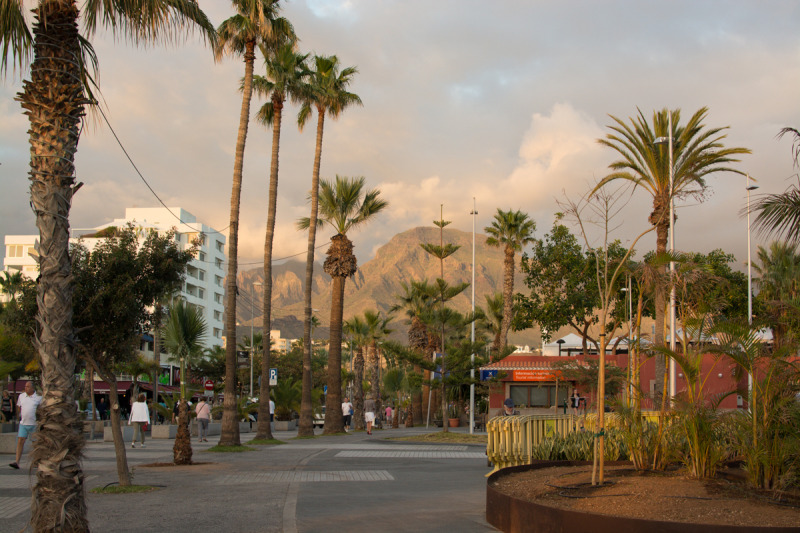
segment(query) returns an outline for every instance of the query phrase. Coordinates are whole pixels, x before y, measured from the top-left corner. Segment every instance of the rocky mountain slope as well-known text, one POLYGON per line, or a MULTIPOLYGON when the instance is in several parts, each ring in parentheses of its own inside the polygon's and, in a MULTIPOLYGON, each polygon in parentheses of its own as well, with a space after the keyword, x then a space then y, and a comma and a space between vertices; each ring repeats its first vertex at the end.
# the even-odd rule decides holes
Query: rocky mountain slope
MULTIPOLYGON (((440 230, 434 227, 418 227, 396 235, 386 244, 378 249, 374 257, 359 267, 357 273, 346 282, 344 320, 368 310, 380 310, 385 312, 396 303, 395 295, 402 292, 401 283, 428 278, 432 281, 440 276, 440 262, 420 247, 420 243, 440 244, 440 230)), ((297 338, 302 336, 304 262, 293 260, 273 267, 273 329, 281 329, 283 338, 297 338)), ((485 307, 485 296, 502 290, 503 254, 501 249, 487 246, 485 235, 475 234, 475 306, 485 307)), ((450 283, 472 282, 472 233, 451 229, 444 229, 444 242, 462 246, 459 250, 444 261, 444 279, 450 283)), ((312 291, 312 306, 323 327, 315 329, 314 337, 327 337, 331 297, 331 278, 324 272, 320 263, 315 263, 312 291)), ((263 269, 257 268, 240 272, 238 276, 240 291, 257 296, 255 326, 260 326, 261 288, 253 283, 263 282, 263 269)), ((454 307, 463 313, 471 309, 471 287, 453 300, 454 307)), ((513 333, 509 341, 530 344, 539 337, 538 332, 529 331, 513 333)), ((251 319, 249 299, 240 298, 237 308, 242 324, 249 324, 251 319)), ((515 290, 523 290, 519 274, 515 283, 515 290)), ((396 322, 393 327, 404 332, 405 326, 396 322)))

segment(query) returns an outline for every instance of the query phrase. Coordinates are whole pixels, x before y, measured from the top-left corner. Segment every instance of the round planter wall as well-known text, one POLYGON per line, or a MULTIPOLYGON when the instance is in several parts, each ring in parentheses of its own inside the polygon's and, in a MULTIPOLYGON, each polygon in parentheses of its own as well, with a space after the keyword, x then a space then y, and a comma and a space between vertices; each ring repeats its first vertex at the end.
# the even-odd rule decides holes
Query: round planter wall
MULTIPOLYGON (((506 468, 492 474, 487 480, 486 519, 489 524, 506 533, 581 533, 585 532, 600 533, 794 533, 800 532, 800 527, 746 527, 659 521, 619 517, 574 511, 543 505, 512 497, 493 489, 493 483, 499 479, 512 473, 561 466, 585 466, 593 463, 580 461, 542 461, 534 464, 506 468)), ((630 464, 625 462, 605 462, 609 466, 619 464, 630 464)))

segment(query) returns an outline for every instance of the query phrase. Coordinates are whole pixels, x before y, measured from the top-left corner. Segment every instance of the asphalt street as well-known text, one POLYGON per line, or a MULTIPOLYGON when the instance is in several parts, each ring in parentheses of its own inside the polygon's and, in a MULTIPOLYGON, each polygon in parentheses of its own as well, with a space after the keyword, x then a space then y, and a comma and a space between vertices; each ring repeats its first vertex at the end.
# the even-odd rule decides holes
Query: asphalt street
MULTIPOLYGON (((147 464, 172 462, 172 440, 148 440, 146 448, 125 448, 134 476, 134 483, 158 487, 152 492, 118 495, 88 493, 89 489, 117 482, 113 443, 88 442, 83 467, 86 480, 90 527, 95 532, 181 532, 212 531, 235 532, 391 532, 395 531, 484 532, 496 530, 485 521, 486 458, 484 445, 425 444, 387 440, 387 438, 441 431, 422 428, 378 430, 371 437, 364 432, 296 440, 296 432, 275 432, 274 436, 287 444, 255 447, 256 451, 240 453, 214 453, 206 451, 219 439, 212 437, 209 443, 192 442, 196 465, 180 467, 154 467, 147 464)), ((25 458, 19 471, 6 466, 14 457, 3 453, 0 460, 0 532, 23 532, 30 518, 30 485, 36 481, 25 458)), ((241 435, 243 444, 253 436, 246 433, 241 435)))

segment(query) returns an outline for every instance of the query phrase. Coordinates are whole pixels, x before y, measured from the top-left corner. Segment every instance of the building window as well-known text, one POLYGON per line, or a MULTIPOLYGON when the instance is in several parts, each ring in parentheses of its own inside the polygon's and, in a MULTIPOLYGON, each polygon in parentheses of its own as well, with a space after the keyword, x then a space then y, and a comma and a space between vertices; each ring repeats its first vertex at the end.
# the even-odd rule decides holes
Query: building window
POLYGON ((223 279, 221 276, 215 275, 215 284, 220 287, 222 287, 222 283, 223 279))
POLYGON ((215 293, 214 295, 214 299, 215 303, 217 303, 221 304, 222 302, 222 295, 218 293, 215 293))
POLYGON ((205 271, 203 270, 198 270, 198 279, 201 281, 205 281, 205 271))
POLYGON ((8 245, 7 250, 6 257, 23 257, 23 245, 8 245))
POLYGON ((556 398, 556 387, 553 385, 510 385, 510 397, 516 407, 537 407, 546 408, 555 405, 562 405, 568 396, 568 391, 566 386, 562 386, 558 388, 558 398, 556 398))
POLYGON ((224 253, 224 245, 222 242, 218 241, 216 241, 216 247, 217 251, 224 253))
POLYGON ((206 260, 206 256, 205 252, 200 251, 198 254, 198 259, 203 262, 207 261, 206 260))
POLYGON ((216 258, 215 261, 215 266, 220 269, 224 268, 223 267, 223 260, 219 258, 216 258))
POLYGON ((219 311, 217 311, 215 310, 213 315, 215 320, 220 321, 222 320, 222 313, 219 311))
POLYGON ((199 299, 204 299, 204 289, 200 288, 198 288, 198 293, 197 295, 199 299))
POLYGON ((213 328, 213 336, 216 338, 221 338, 221 330, 218 328, 213 328))

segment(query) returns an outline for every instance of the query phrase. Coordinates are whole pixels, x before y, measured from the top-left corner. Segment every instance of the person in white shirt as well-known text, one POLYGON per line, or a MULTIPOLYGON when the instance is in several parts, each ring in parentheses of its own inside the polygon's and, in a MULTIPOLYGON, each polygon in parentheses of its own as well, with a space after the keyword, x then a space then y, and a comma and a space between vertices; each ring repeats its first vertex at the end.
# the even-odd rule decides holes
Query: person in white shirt
POLYGON ((25 386, 25 391, 18 396, 17 405, 20 423, 16 452, 15 461, 9 464, 11 468, 18 469, 26 439, 33 434, 36 428, 36 412, 42 400, 41 396, 37 394, 31 381, 28 381, 25 386))
POLYGON ((342 404, 343 422, 344 427, 345 425, 345 430, 349 430, 351 425, 352 420, 353 406, 349 400, 346 396, 342 404))
POLYGON ((144 393, 140 393, 137 398, 137 401, 132 404, 131 413, 129 419, 128 424, 134 426, 134 431, 133 435, 132 448, 136 448, 137 433, 141 435, 141 447, 145 448, 145 432, 147 423, 150 419, 149 410, 146 401, 146 396, 144 393))
POLYGON ((271 398, 269 401, 270 419, 271 424, 274 420, 275 404, 275 403, 271 398))

